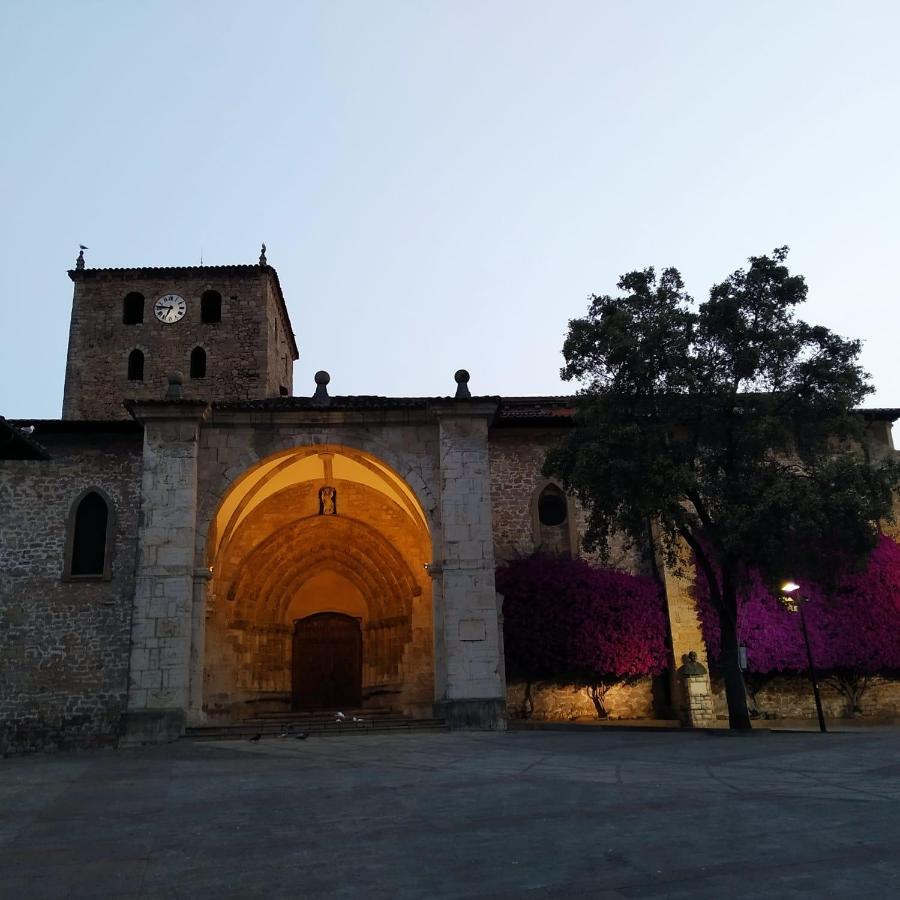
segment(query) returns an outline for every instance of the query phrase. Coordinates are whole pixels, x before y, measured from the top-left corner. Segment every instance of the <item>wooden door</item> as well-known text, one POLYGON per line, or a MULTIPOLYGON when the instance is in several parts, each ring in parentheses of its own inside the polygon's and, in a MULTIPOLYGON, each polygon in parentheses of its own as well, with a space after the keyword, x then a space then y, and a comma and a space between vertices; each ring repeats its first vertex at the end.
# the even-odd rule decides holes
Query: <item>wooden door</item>
POLYGON ((360 619, 337 613, 320 613, 295 621, 293 641, 292 692, 294 709, 337 709, 358 707, 361 701, 362 639, 360 619))

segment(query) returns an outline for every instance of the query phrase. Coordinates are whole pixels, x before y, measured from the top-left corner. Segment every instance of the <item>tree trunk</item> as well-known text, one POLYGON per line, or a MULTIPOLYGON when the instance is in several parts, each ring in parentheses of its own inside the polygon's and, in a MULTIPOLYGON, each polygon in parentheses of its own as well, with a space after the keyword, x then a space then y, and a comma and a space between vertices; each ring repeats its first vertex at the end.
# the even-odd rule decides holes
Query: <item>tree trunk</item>
POLYGON ((736 591, 726 578, 722 593, 722 608, 719 613, 721 636, 721 663, 724 677, 730 728, 736 730, 752 730, 743 676, 739 663, 739 646, 736 623, 736 591))
POLYGON ((721 566, 721 587, 715 569, 701 541, 688 529, 682 529, 681 534, 694 552, 695 558, 707 581, 712 602, 719 619, 721 643, 721 662, 725 683, 730 728, 736 730, 752 730, 744 681, 740 666, 737 629, 737 592, 734 563, 726 559, 721 566))
POLYGON ((531 718, 533 713, 534 705, 532 694, 532 682, 530 678, 525 682, 525 687, 522 705, 522 718, 527 720, 531 718))
POLYGON ((611 685, 598 682, 588 686, 588 694, 595 707, 596 712, 598 719, 608 719, 609 713, 605 706, 605 697, 611 685))

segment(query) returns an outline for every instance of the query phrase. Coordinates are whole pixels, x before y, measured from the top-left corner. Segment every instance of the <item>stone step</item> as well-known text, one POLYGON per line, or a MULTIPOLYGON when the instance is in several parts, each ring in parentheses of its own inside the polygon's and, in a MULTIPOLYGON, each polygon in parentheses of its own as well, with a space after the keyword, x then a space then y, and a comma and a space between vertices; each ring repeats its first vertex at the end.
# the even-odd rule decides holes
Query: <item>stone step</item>
POLYGON ((248 722, 217 726, 197 726, 187 728, 182 740, 200 741, 205 740, 245 740, 258 735, 263 739, 281 739, 282 734, 287 733, 286 741, 305 731, 311 736, 331 736, 382 733, 431 732, 445 732, 450 730, 443 719, 410 719, 397 716, 393 718, 385 717, 360 723, 338 722, 332 720, 313 720, 301 722, 271 723, 263 724, 248 722))
MULTIPOLYGON (((334 719, 337 710, 318 710, 267 712, 258 713, 241 720, 245 722, 293 722, 324 719, 334 719)), ((404 717, 402 713, 386 708, 348 708, 340 710, 348 718, 355 716, 370 719, 388 717, 400 718, 404 717)))

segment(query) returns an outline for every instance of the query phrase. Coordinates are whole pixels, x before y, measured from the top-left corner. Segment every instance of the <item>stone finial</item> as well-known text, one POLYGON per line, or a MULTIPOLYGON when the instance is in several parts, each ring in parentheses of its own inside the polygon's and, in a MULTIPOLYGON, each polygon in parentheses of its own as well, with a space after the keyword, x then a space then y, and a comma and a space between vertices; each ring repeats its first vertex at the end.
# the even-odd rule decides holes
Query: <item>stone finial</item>
POLYGON ((468 371, 464 369, 456 370, 454 377, 457 384, 455 399, 466 399, 472 397, 468 387, 468 383, 470 379, 470 375, 468 371))
POLYGON ((259 265, 263 267, 267 265, 266 251, 266 247, 265 243, 262 243, 261 248, 259 259, 259 265))
POLYGON ((327 371, 321 370, 316 372, 314 378, 316 385, 316 389, 312 399, 314 403, 325 405, 330 404, 330 397, 328 393, 327 386, 330 381, 330 376, 327 371))
POLYGON ((181 372, 175 371, 168 376, 168 386, 165 397, 166 401, 174 401, 183 399, 183 376, 181 372))
POLYGON ((692 650, 687 654, 683 655, 683 664, 678 671, 685 677, 697 676, 703 676, 707 674, 707 670, 699 661, 697 652, 692 650))
POLYGON ((84 270, 85 266, 84 253, 85 248, 81 248, 78 255, 75 266, 76 270, 84 270))

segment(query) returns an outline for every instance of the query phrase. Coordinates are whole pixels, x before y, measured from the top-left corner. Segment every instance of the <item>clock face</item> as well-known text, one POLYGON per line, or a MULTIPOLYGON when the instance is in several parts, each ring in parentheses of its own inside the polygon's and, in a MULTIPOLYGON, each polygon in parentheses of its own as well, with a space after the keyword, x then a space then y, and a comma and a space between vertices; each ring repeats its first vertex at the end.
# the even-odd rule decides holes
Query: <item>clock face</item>
POLYGON ((171 324, 177 322, 185 315, 186 309, 186 302, 182 296, 175 294, 168 294, 159 298, 156 302, 154 308, 154 313, 159 321, 166 324, 171 324))

